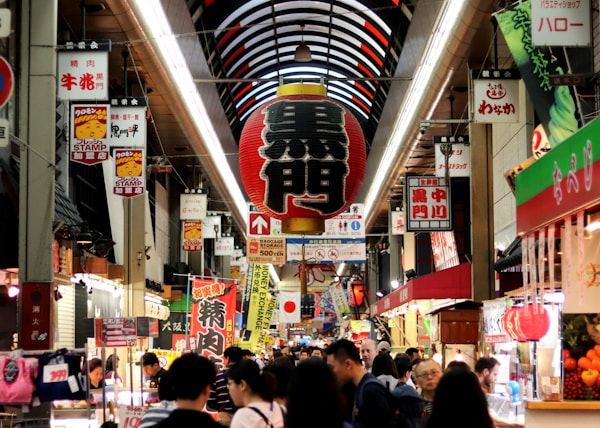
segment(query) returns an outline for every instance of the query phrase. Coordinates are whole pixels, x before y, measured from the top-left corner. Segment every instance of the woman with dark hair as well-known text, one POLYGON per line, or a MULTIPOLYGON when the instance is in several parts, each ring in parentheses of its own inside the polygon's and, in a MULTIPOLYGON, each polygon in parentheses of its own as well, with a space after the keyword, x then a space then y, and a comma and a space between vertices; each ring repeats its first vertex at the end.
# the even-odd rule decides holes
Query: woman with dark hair
POLYGON ((98 358, 92 358, 87 362, 88 368, 87 368, 89 375, 89 381, 90 389, 97 389, 102 388, 103 384, 103 374, 102 361, 98 358))
POLYGON ((459 369, 446 372, 441 378, 438 384, 434 395, 432 411, 426 424, 426 428, 446 428, 450 425, 465 428, 493 428, 494 426, 488 410, 488 404, 484 393, 475 374, 469 371, 459 369))
POLYGON ((332 369, 324 361, 314 358, 309 358, 299 363, 291 379, 288 392, 287 423, 286 428, 342 428, 350 425, 344 422, 344 417, 346 405, 339 383, 332 369))
POLYGON ((105 381, 106 385, 110 385, 115 383, 122 384, 122 379, 118 373, 116 369, 118 368, 119 364, 119 358, 116 354, 112 354, 106 359, 105 370, 105 381))
POLYGON ((374 375, 384 383, 391 392, 398 384, 398 373, 396 365, 389 353, 378 353, 373 360, 371 372, 374 375))
POLYGON ((274 385, 265 381, 265 377, 272 374, 262 375, 259 366, 252 360, 243 359, 229 368, 226 374, 228 381, 229 394, 235 406, 239 407, 235 413, 231 422, 231 428, 255 428, 265 426, 273 428, 284 428, 285 411, 278 403, 274 402, 274 391, 269 387, 274 385))

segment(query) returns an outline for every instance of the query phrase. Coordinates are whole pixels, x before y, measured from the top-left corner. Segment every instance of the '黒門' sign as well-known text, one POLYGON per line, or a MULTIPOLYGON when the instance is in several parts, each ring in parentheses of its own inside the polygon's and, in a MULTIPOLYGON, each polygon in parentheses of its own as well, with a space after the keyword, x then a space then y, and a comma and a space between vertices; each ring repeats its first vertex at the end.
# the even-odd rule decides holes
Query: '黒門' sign
POLYGON ((592 184, 600 182, 600 119, 597 118, 551 150, 543 157, 516 176, 517 233, 525 233, 556 221, 569 213, 573 213, 590 205, 600 199, 600 186, 592 184))
POLYGON ((450 199, 450 193, 445 178, 429 176, 411 176, 406 178, 406 203, 405 218, 407 231, 428 231, 451 230, 452 226, 451 220, 450 199))

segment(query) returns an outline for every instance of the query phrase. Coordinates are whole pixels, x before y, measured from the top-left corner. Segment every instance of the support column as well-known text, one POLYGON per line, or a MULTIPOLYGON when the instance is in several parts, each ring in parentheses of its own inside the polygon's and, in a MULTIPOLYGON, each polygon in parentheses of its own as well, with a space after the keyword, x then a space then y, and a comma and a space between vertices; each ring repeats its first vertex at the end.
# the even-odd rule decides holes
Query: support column
POLYGON ((492 146, 492 134, 490 125, 470 123, 469 128, 469 133, 472 146, 471 155, 471 165, 477 165, 471 169, 471 216, 472 256, 472 296, 475 301, 489 300, 495 297, 494 273, 492 264, 494 259, 493 248, 493 240, 494 228, 492 190, 493 183, 492 146))
MULTIPOLYGON (((19 271, 20 283, 32 281, 48 283, 48 288, 53 278, 53 235, 52 231, 55 209, 55 124, 57 78, 56 74, 57 62, 55 47, 57 40, 57 26, 58 4, 57 0, 22 0, 21 5, 20 64, 15 73, 19 82, 18 93, 18 128, 14 132, 23 142, 20 152, 19 217, 19 271)), ((49 344, 54 345, 52 336, 49 344)))
POLYGON ((123 306, 124 316, 145 316, 145 266, 146 262, 145 249, 145 196, 137 196, 132 198, 128 198, 123 201, 124 207, 124 257, 126 273, 126 285, 123 306))

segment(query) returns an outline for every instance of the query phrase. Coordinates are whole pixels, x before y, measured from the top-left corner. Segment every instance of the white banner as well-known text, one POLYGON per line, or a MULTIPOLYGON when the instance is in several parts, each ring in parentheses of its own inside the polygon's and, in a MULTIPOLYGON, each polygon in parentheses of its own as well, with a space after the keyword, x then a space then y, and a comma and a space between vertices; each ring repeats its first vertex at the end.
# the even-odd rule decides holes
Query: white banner
POLYGON ((392 235, 403 235, 405 232, 405 227, 404 212, 399 210, 390 211, 391 219, 392 231, 392 235))
POLYGON ((508 78, 514 74, 509 70, 481 70, 483 75, 476 79, 473 79, 473 118, 474 122, 483 123, 516 123, 519 119, 519 80, 508 78))
POLYGON ((465 137, 434 137, 435 157, 435 164, 436 176, 445 177, 446 171, 446 154, 448 150, 448 160, 447 162, 449 177, 469 177, 471 168, 470 151, 470 146, 468 142, 464 142, 465 137))
POLYGON ((234 237, 221 237, 217 238, 215 242, 214 253, 215 256, 231 256, 234 252, 234 237))
POLYGON ((508 342, 512 340, 505 331, 503 324, 503 318, 507 308, 507 300, 503 298, 501 299, 487 301, 483 301, 483 309, 484 331, 485 343, 501 343, 508 342))
POLYGON ((351 313, 351 309, 349 305, 346 292, 340 282, 328 286, 328 289, 330 293, 332 302, 337 316, 339 320, 342 320, 344 315, 351 313))

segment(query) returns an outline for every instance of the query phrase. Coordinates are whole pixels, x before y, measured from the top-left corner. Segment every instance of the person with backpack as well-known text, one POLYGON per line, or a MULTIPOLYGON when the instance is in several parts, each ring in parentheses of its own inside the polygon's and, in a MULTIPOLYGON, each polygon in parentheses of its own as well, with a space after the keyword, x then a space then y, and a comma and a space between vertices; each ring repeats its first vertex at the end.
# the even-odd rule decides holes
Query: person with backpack
POLYGON ((359 351, 352 341, 340 339, 328 346, 325 350, 327 362, 332 368, 340 384, 351 383, 356 386, 353 407, 351 424, 357 428, 397 428, 392 411, 389 404, 389 393, 384 384, 363 367, 359 351))
POLYGON ((422 418, 425 403, 423 399, 417 392, 414 386, 408 383, 411 378, 412 363, 410 357, 405 354, 398 354, 394 360, 398 375, 398 383, 391 393, 399 428, 419 428, 422 423, 422 418))

